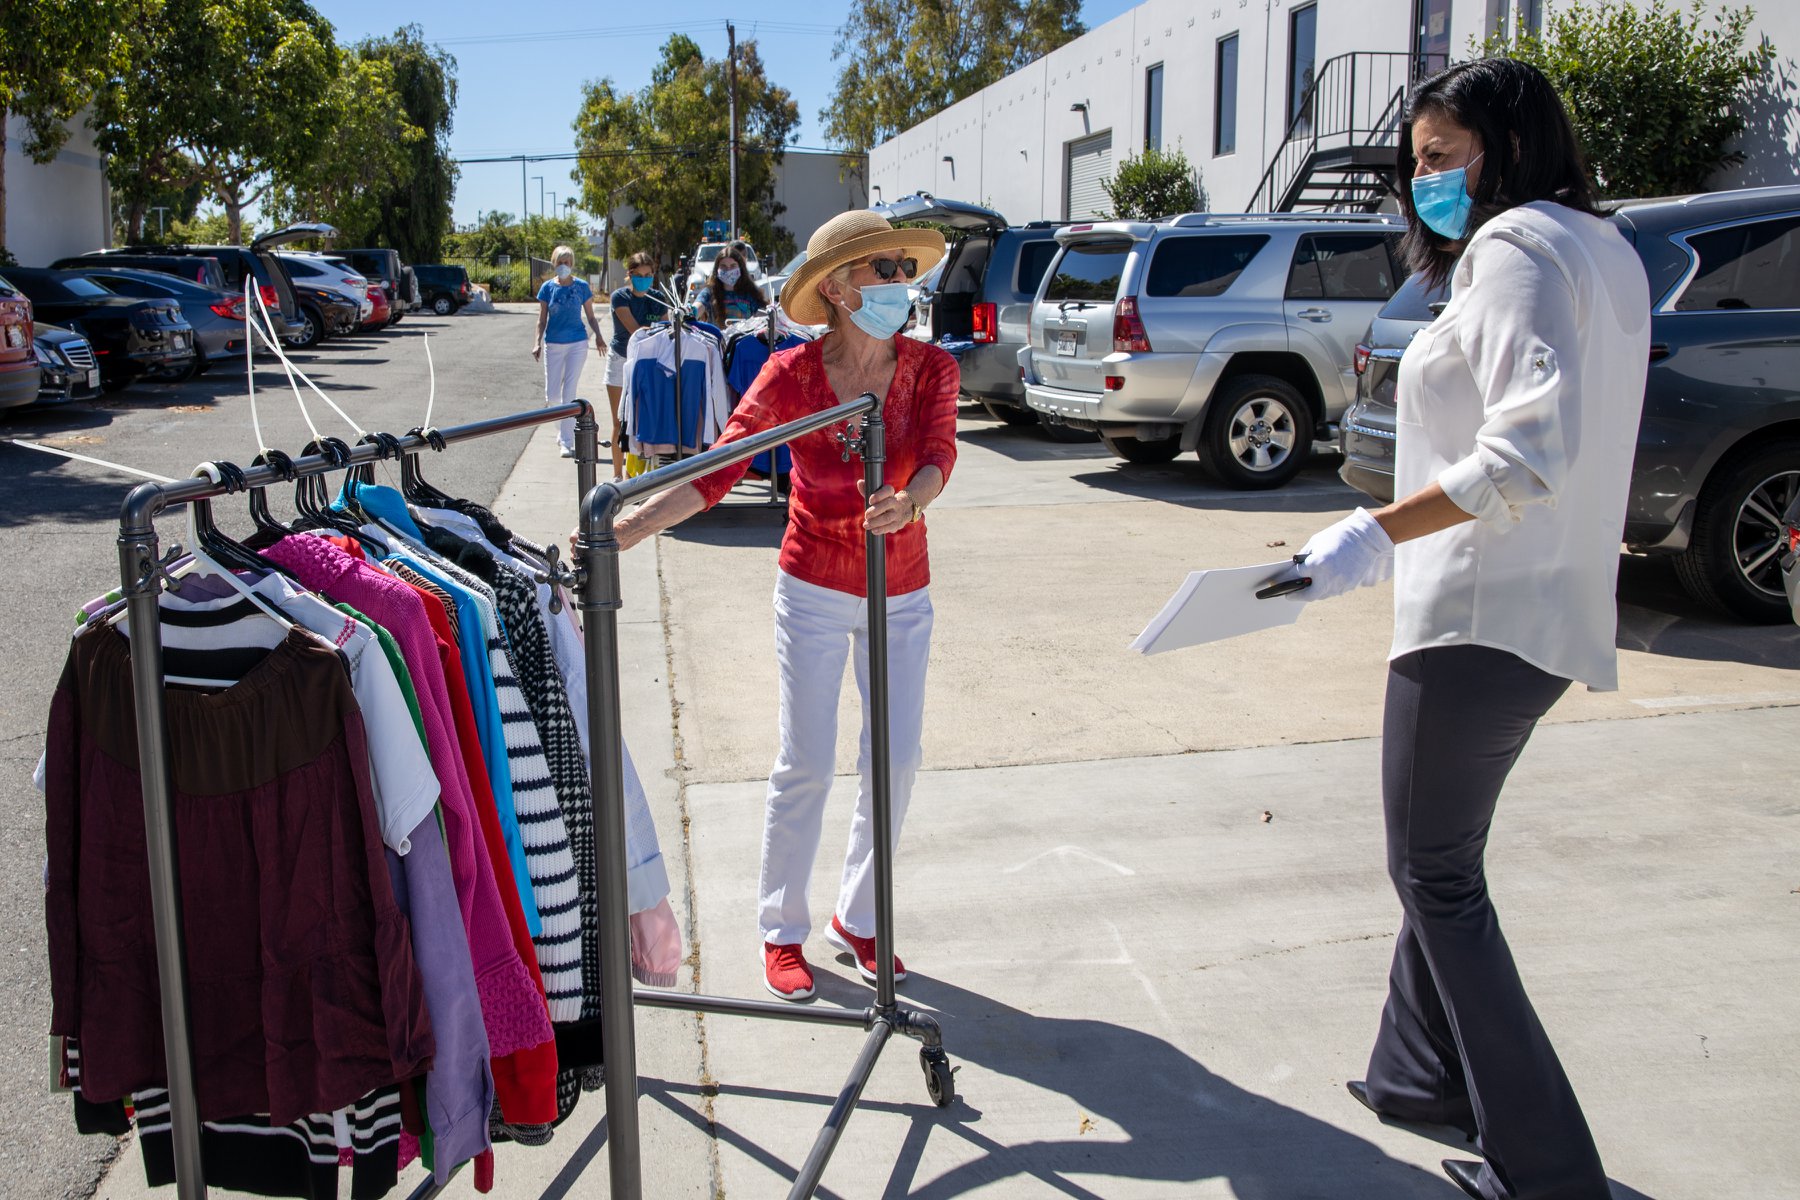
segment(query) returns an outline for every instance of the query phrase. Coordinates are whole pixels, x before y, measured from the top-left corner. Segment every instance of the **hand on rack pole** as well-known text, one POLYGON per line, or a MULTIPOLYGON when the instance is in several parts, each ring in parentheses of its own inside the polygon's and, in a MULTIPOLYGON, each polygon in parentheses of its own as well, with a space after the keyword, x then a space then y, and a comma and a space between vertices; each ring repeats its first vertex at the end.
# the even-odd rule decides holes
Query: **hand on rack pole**
MULTIPOLYGON (((911 495, 905 490, 897 490, 890 485, 885 485, 873 495, 866 507, 863 525, 865 529, 878 535, 884 536, 896 533, 914 520, 919 509, 911 495)), ((865 484, 858 480, 858 491, 863 492, 865 484)))

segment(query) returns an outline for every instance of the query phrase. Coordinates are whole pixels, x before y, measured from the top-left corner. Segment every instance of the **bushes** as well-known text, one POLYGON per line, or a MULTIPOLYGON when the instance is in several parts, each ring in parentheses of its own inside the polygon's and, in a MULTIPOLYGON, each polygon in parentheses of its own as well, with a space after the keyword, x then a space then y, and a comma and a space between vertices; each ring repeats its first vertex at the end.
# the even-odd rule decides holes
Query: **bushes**
POLYGON ((1146 149, 1141 156, 1127 156, 1120 164, 1114 177, 1102 185, 1112 206, 1111 220, 1153 220, 1203 209, 1206 201, 1198 172, 1179 147, 1169 154, 1154 148, 1146 149))
POLYGON ((504 266, 493 266, 474 259, 462 258, 447 259, 447 265, 458 265, 464 267, 472 283, 487 288, 494 301, 525 301, 534 298, 528 263, 516 261, 504 266))

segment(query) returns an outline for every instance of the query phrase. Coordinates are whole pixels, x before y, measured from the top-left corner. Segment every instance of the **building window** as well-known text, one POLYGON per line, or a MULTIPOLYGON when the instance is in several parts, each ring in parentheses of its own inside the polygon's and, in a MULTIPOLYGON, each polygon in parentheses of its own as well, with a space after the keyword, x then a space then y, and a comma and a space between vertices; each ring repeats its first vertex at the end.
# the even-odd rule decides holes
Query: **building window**
POLYGON ((1290 15, 1288 117, 1290 125, 1302 120, 1309 126, 1312 118, 1310 91, 1313 83, 1316 63, 1316 30, 1317 8, 1315 4, 1291 11, 1290 15))
POLYGON ((1145 111, 1145 149, 1161 151, 1162 146, 1162 121, 1164 68, 1161 63, 1146 70, 1145 111))
MULTIPOLYGON (((1444 69, 1448 64, 1451 45, 1450 21, 1451 17, 1451 0, 1415 0, 1414 31, 1415 56, 1417 60, 1416 73, 1422 77, 1444 69)), ((1519 11, 1522 20, 1527 8, 1533 5, 1537 0, 1522 0, 1519 11)))
POLYGON ((1520 0, 1517 11, 1518 33, 1523 34, 1537 35, 1542 32, 1543 0, 1520 0))
POLYGON ((1214 156, 1235 153, 1237 125, 1238 65, 1239 37, 1235 33, 1219 40, 1216 50, 1214 156))

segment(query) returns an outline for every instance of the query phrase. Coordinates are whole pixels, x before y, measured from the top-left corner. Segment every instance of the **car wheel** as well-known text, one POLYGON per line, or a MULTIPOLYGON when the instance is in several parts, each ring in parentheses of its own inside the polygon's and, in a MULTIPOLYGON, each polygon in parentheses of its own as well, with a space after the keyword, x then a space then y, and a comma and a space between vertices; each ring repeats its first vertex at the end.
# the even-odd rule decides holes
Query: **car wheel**
POLYGON ((979 401, 982 408, 993 418, 1006 425, 1016 427, 1026 427, 1038 424, 1037 415, 1033 410, 1020 408, 984 399, 979 401))
POLYGON ((1127 435, 1111 434, 1102 432, 1099 437, 1110 452, 1128 462, 1142 464, 1165 464, 1173 461, 1180 454, 1180 437, 1179 433, 1164 438, 1147 440, 1127 435))
POLYGON ((1313 440, 1313 418, 1308 404, 1296 388, 1278 377, 1245 374, 1222 384, 1214 395, 1199 455, 1207 467, 1223 484, 1243 491, 1281 487, 1297 474, 1307 459, 1313 440))
POLYGON ((302 307, 300 311, 301 328, 296 332, 288 335, 283 339, 288 345, 301 349, 310 349, 315 347, 323 340, 325 327, 322 314, 311 308, 302 307))
POLYGON ((432 307, 434 312, 440 316, 446 316, 452 314, 455 310, 455 303, 448 296, 439 296, 434 301, 432 307))
POLYGON ((1785 543, 1784 514, 1800 493, 1800 443, 1784 442, 1723 462, 1703 487, 1697 503, 1692 536, 1687 550, 1676 558, 1677 576, 1693 598, 1723 613, 1756 623, 1785 623, 1794 619, 1783 585, 1780 562, 1785 543))
POLYGON ((1069 444, 1095 441, 1097 434, 1093 431, 1076 429, 1060 422, 1052 422, 1045 414, 1037 413, 1036 418, 1040 432, 1054 442, 1069 444))

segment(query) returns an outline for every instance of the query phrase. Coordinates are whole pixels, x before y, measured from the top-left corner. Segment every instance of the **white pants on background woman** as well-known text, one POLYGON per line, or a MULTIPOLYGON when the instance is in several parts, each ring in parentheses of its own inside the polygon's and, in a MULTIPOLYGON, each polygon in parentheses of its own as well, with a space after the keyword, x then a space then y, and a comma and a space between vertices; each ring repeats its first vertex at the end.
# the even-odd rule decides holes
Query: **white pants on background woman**
MULTIPOLYGON (((545 405, 549 407, 578 400, 579 382, 589 348, 588 342, 584 339, 570 342, 550 342, 545 344, 543 358, 545 373, 545 405)), ((567 451, 574 448, 574 418, 566 418, 559 423, 558 434, 559 445, 567 451)))
MULTIPOLYGON (((820 842, 822 821, 835 770, 840 689, 847 657, 853 660, 863 712, 858 768, 861 778, 850 831, 836 911, 847 931, 859 937, 875 936, 868 660, 868 606, 864 598, 807 583, 784 572, 779 574, 774 600, 780 703, 780 750, 769 782, 759 894, 759 923, 765 944, 804 944, 812 929, 806 890, 820 842)), ((920 762, 925 680, 933 617, 928 587, 888 598, 888 640, 892 841, 896 846, 920 762)))

